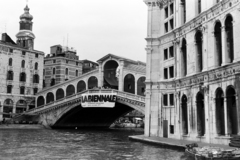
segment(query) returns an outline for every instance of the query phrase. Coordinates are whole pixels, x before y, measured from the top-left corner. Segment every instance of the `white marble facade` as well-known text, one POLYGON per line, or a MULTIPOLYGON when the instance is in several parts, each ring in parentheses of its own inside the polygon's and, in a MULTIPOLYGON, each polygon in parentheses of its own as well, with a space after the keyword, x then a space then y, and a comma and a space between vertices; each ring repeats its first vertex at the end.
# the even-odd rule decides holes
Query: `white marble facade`
POLYGON ((229 144, 229 138, 233 135, 239 134, 240 128, 240 112, 238 96, 240 92, 240 66, 239 62, 240 58, 240 38, 240 33, 238 28, 240 27, 239 13, 240 3, 238 0, 171 0, 167 1, 163 0, 144 0, 148 8, 148 27, 146 40, 147 44, 146 48, 147 58, 146 88, 145 133, 146 136, 155 136, 206 142, 208 143, 229 144))

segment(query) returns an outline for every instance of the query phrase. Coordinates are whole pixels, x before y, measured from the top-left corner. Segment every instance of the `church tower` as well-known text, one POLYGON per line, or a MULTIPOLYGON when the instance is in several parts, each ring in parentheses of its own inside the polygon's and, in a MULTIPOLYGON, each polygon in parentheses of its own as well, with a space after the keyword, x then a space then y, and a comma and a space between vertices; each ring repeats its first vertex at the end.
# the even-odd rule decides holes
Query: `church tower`
POLYGON ((32 27, 33 23, 32 21, 33 17, 29 12, 29 9, 27 4, 25 8, 24 7, 24 12, 20 17, 20 30, 17 34, 16 36, 17 38, 17 44, 22 47, 26 48, 30 50, 33 50, 34 46, 34 42, 35 36, 32 31, 32 27))

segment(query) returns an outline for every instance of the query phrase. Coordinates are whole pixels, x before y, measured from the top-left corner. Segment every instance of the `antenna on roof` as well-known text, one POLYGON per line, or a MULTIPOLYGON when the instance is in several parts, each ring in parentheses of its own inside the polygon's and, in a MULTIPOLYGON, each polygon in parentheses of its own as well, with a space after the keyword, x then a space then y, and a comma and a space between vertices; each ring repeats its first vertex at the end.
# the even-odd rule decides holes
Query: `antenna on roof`
POLYGON ((68 46, 68 33, 67 35, 67 48, 68 46))

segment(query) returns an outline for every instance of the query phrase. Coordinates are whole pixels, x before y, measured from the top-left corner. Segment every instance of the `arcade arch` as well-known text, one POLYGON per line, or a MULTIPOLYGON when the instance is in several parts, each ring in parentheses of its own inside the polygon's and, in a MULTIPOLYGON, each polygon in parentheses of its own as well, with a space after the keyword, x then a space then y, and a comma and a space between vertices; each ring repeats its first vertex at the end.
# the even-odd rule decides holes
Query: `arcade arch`
POLYGON ((45 100, 43 96, 39 96, 37 100, 37 107, 41 106, 45 104, 45 100))
POLYGON ((64 90, 62 88, 58 88, 60 89, 57 89, 56 94, 56 100, 58 100, 64 98, 64 90))
POLYGON ((47 93, 46 100, 46 104, 50 103, 54 101, 54 94, 52 92, 48 92, 50 93, 47 93))
POLYGON ((187 98, 185 94, 184 94, 181 99, 181 103, 182 115, 182 133, 183 135, 187 135, 188 133, 188 113, 187 98))
POLYGON ((202 42, 203 36, 201 31, 197 31, 196 36, 195 34, 196 49, 196 72, 201 72, 203 69, 203 40, 202 42))
POLYGON ((81 92, 85 90, 86 90, 86 83, 82 80, 78 82, 77 85, 77 93, 81 92))
POLYGON ((225 43, 226 47, 226 52, 227 56, 226 59, 227 57, 226 62, 228 63, 232 63, 234 59, 234 49, 233 40, 234 42, 233 35, 233 19, 231 15, 229 15, 226 17, 225 24, 225 30, 226 40, 225 38, 226 45, 225 43))
POLYGON ((221 88, 218 88, 216 91, 216 102, 215 100, 216 106, 216 124, 217 134, 220 135, 225 135, 225 118, 224 114, 225 116, 224 105, 224 94, 221 88))
POLYGON ((69 96, 75 94, 75 87, 71 84, 67 86, 66 91, 66 96, 69 96))
POLYGON ((197 130, 198 136, 204 136, 205 132, 205 112, 204 99, 204 95, 201 93, 199 91, 196 97, 197 109, 197 130))
POLYGON ((92 89, 98 87, 98 80, 95 76, 91 76, 88 80, 88 89, 92 89))
POLYGON ((104 66, 104 86, 107 87, 114 89, 118 89, 118 80, 116 76, 116 71, 119 65, 118 64, 115 60, 110 60, 106 62, 104 66))
POLYGON ((140 77, 137 82, 137 95, 141 95, 144 96, 145 92, 146 85, 145 84, 145 79, 147 78, 143 77, 140 77))
POLYGON ((130 93, 135 94, 135 77, 131 74, 127 74, 124 78, 124 92, 126 92, 130 93))

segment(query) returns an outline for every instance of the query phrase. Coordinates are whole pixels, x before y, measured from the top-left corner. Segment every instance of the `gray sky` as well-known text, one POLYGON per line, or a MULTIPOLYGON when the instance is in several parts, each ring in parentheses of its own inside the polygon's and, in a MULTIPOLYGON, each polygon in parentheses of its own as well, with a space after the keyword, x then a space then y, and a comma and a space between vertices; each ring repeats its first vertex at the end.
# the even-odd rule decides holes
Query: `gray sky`
MULTIPOLYGON (((146 62, 146 54, 145 49, 146 43, 145 39, 147 34, 147 7, 142 0, 29 0, 28 5, 30 9, 30 14, 33 15, 33 32, 36 36, 35 43, 35 49, 42 51, 47 55, 50 51, 50 46, 57 45, 55 44, 67 45, 67 34, 68 36, 68 46, 76 49, 80 59, 87 59, 95 61, 110 53, 132 59, 146 62)), ((1 33, 6 31, 15 42, 16 38, 15 36, 19 30, 19 16, 24 13, 24 9, 26 5, 26 0, 0 0, 1 7, 0 12, 0 31, 1 33)))

